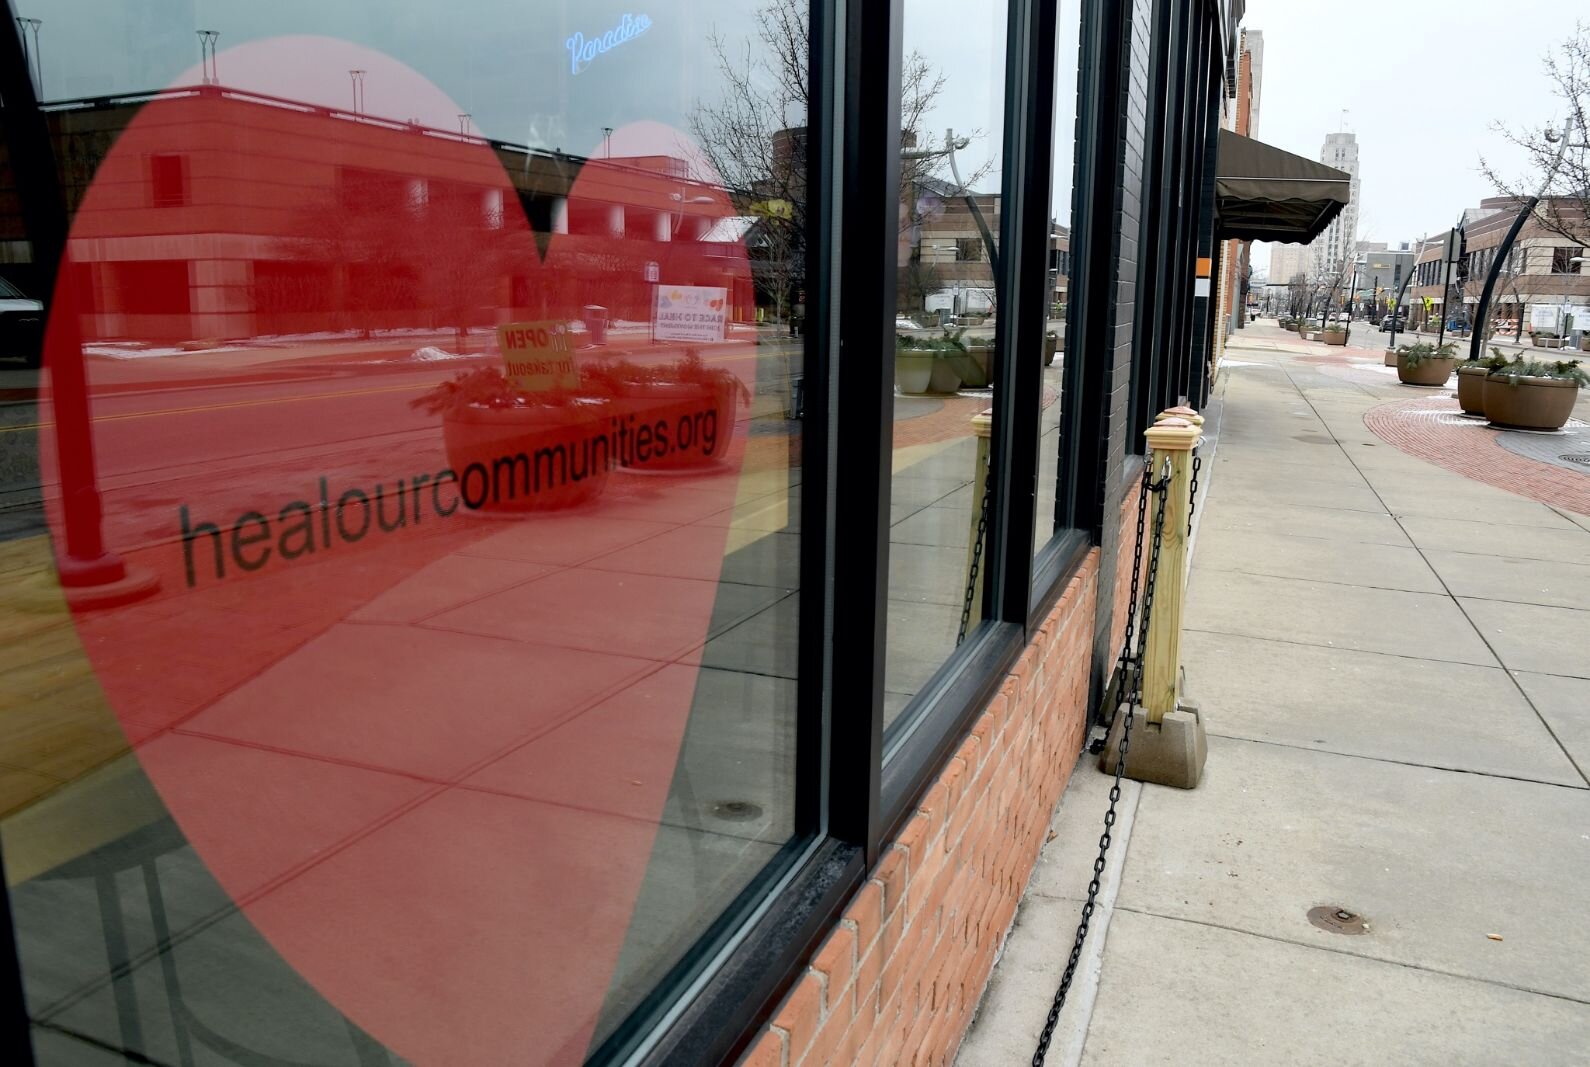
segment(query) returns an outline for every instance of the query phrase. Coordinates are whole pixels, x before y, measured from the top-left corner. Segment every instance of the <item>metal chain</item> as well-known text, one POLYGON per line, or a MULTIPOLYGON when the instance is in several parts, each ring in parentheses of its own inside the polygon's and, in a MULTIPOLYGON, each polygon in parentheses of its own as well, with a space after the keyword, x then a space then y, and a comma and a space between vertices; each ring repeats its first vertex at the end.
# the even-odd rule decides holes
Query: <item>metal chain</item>
MULTIPOLYGON (((1140 699, 1143 665, 1141 650, 1131 656, 1131 633, 1137 605, 1138 573, 1135 568, 1127 622, 1127 638, 1123 645, 1122 662, 1130 677, 1122 677, 1117 713, 1123 716, 1121 737, 1103 830, 1070 956, 1054 998, 1032 1060, 1032 1067, 1043 1067, 1058 1019, 1081 959, 1081 954, 1095 908, 1112 836, 1130 742, 1132 717, 1131 708, 1140 699)), ((1141 561, 1144 539, 1144 523, 1147 492, 1154 491, 1158 496, 1147 578, 1143 586, 1141 633, 1148 633, 1157 578, 1170 476, 1168 459, 1159 481, 1152 481, 1152 463, 1145 465, 1138 517, 1134 567, 1141 561)))
POLYGON ((1189 498, 1189 506, 1187 528, 1187 536, 1191 536, 1193 521, 1197 505, 1198 478, 1201 467, 1201 457, 1195 448, 1192 459, 1189 498))
POLYGON ((991 498, 991 456, 985 463, 985 480, 975 541, 972 550, 972 557, 956 642, 958 648, 964 641, 969 627, 971 611, 977 585, 989 518, 991 498))
POLYGON ((1132 649, 1142 571, 1145 525, 1152 472, 1152 452, 1145 459, 1142 477, 1140 482, 1136 524, 1136 531, 1128 608, 1123 642, 1118 664, 1118 677, 1124 685, 1132 649))

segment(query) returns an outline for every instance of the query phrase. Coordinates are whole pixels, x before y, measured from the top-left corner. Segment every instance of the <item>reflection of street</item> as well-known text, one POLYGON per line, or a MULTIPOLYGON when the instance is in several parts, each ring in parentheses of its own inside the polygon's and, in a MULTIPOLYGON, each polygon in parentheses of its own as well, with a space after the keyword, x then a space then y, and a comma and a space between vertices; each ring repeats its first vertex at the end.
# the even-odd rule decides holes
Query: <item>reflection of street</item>
MULTIPOLYGON (((420 945, 427 970, 473 992, 473 1032, 492 1033, 503 966, 486 931, 524 930, 523 902, 535 899, 540 952, 563 961, 557 981, 589 985, 581 1003, 594 1005, 610 984, 631 1000, 649 987, 657 958, 692 940, 788 834, 793 748, 799 472, 780 391, 798 347, 784 344, 706 348, 702 357, 756 386, 756 407, 740 411, 730 461, 686 476, 618 472, 597 504, 574 513, 454 519, 252 574, 233 573, 189 591, 169 572, 160 599, 75 621, 60 604, 23 612, 4 594, 0 705, 6 710, 0 783, 14 900, 38 930, 95 926, 48 873, 99 862, 97 844, 123 853, 153 834, 167 898, 192 903, 171 917, 180 935, 207 928, 180 953, 184 969, 211 966, 218 951, 248 956, 249 973, 229 983, 227 997, 245 997, 261 982, 297 980, 236 914, 239 903, 300 971, 335 971, 349 944, 374 946, 392 927, 373 899, 410 913, 442 903, 371 879, 420 855, 453 886, 486 857, 534 857, 468 880, 472 936, 420 945), (346 912, 336 959, 303 914, 330 906, 346 912), (595 953, 573 939, 596 912, 611 941, 595 953), (603 887, 601 891, 549 896, 544 881, 603 887), (731 821, 714 814, 728 800, 752 815, 731 821)), ((457 368, 384 366, 329 375, 105 392, 95 400, 95 430, 110 540, 133 561, 171 563, 177 502, 218 520, 313 487, 316 476, 390 477, 445 461, 437 422, 407 402, 457 368)), ((75 996, 110 997, 103 967, 84 954, 83 965, 35 987, 47 1016, 75 996)), ((536 1012, 504 1041, 586 1040, 592 1008, 560 1018, 536 1012)), ((0 543, 0 587, 48 565, 47 540, 31 536, 0 543)), ((152 1016, 164 1012, 156 954, 131 964, 152 1016)), ((0 441, 49 434, 47 410, 0 433, 0 441)), ((676 360, 678 349, 627 351, 615 344, 608 354, 646 363, 676 360)))
MULTIPOLYGON (((413 367, 396 361, 413 350, 360 352, 361 360, 286 361, 280 357, 252 364, 238 359, 236 368, 205 381, 183 383, 181 366, 161 367, 159 377, 145 370, 140 381, 118 365, 93 360, 95 441, 102 493, 138 492, 165 500, 171 492, 146 492, 160 483, 237 478, 244 480, 313 463, 321 470, 371 457, 431 455, 437 442, 435 419, 411 408, 409 401, 462 368, 497 364, 498 356, 483 353, 466 360, 413 367)), ((782 415, 787 403, 791 360, 800 358, 799 341, 757 345, 732 344, 702 348, 704 363, 726 367, 753 388, 753 416, 782 415)), ((8 455, 31 452, 36 435, 51 433, 48 411, 24 400, 0 406, 0 436, 8 455)), ((678 359, 679 348, 642 344, 580 351, 581 363, 617 358, 644 365, 678 359)), ((6 470, 0 488, 0 510, 28 505, 37 496, 41 475, 34 469, 6 470)), ((41 473, 46 493, 57 484, 53 470, 41 473)), ((0 526, 21 533, 27 524, 15 521, 0 526)), ((185 356, 161 361, 179 364, 185 356)))

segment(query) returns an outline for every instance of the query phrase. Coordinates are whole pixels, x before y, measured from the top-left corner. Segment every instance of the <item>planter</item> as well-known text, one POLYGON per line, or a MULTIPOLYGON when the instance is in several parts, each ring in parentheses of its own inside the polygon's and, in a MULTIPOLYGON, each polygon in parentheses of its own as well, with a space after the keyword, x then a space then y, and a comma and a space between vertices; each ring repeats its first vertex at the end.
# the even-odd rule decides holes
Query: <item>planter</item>
POLYGON ((1484 367, 1459 367, 1457 371, 1457 398, 1464 414, 1473 415, 1484 415, 1484 386, 1488 370, 1484 367))
POLYGON ((1318 335, 1317 339, 1328 345, 1341 346, 1345 346, 1348 336, 1345 331, 1327 331, 1318 335))
POLYGON ((594 401, 561 405, 506 408, 466 407, 444 413, 442 421, 445 448, 450 466, 458 478, 459 495, 466 509, 479 512, 508 513, 567 509, 595 499, 607 485, 612 460, 603 461, 603 450, 594 445, 610 406, 594 401))
POLYGON ((928 393, 936 395, 953 395, 961 388, 962 381, 951 358, 936 358, 933 363, 928 393))
POLYGON ((989 347, 970 347, 964 355, 950 357, 951 363, 964 386, 977 389, 987 388, 992 380, 992 369, 993 349, 989 347))
POLYGON ((1580 339, 1579 350, 1583 352, 1590 352, 1590 334, 1588 334, 1580 339))
POLYGON ((1536 347, 1551 349, 1561 348, 1563 344, 1562 338, 1545 338, 1537 336, 1533 339, 1532 343, 1536 347))
POLYGON ((1397 365, 1399 380, 1405 384, 1435 387, 1444 385, 1450 377, 1456 362, 1456 357, 1429 358, 1412 367, 1408 366, 1405 358, 1399 357, 1397 365))
POLYGON ((1050 334, 1045 336, 1043 366, 1048 367, 1053 366, 1059 347, 1059 336, 1050 334))
POLYGON ((1483 413, 1494 424, 1505 427, 1541 430, 1559 430, 1571 415, 1578 393, 1578 384, 1570 380, 1509 375, 1490 375, 1484 380, 1483 413))
POLYGON ((901 393, 909 395, 952 395, 960 389, 962 381, 954 363, 963 355, 909 350, 896 350, 896 381, 901 393))
POLYGON ((902 394, 919 395, 927 392, 932 378, 933 365, 935 358, 931 352, 897 349, 895 357, 896 386, 902 394))
POLYGON ((733 434, 738 395, 733 386, 688 382, 633 383, 614 399, 614 415, 626 425, 652 428, 643 456, 636 440, 622 466, 639 471, 680 471, 709 466, 720 461, 733 434))

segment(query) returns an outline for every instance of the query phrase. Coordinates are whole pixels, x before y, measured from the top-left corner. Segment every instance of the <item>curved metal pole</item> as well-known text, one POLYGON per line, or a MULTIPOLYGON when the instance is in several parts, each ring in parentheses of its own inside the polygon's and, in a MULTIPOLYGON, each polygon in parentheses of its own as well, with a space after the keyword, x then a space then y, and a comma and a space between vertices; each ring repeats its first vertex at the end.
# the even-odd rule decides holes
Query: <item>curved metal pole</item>
MULTIPOLYGON (((1501 268, 1524 224, 1533 213, 1555 177, 1570 146, 1575 118, 1581 132, 1585 132, 1584 116, 1577 113, 1564 123, 1561 146, 1537 193, 1528 200, 1513 222, 1496 251, 1478 302, 1476 318, 1480 326, 1479 332, 1471 334, 1470 360, 1477 360, 1485 337, 1490 302, 1501 268)), ((1521 332, 1523 308, 1520 304, 1519 313, 1521 332)))
POLYGON ((1397 326, 1402 299, 1413 278, 1418 266, 1418 257, 1424 249, 1425 240, 1422 236, 1415 254, 1415 259, 1399 288, 1391 310, 1392 325, 1388 347, 1395 349, 1397 326))
POLYGON ((992 232, 971 191, 966 189, 960 178, 955 154, 957 146, 951 129, 946 135, 947 156, 956 186, 962 190, 963 197, 977 224, 989 256, 990 268, 995 279, 996 301, 1003 295, 998 293, 998 284, 1000 277, 997 246, 992 232))
MULTIPOLYGON (((1469 359, 1475 361, 1479 360, 1489 321, 1489 305, 1504 262, 1507 258, 1515 241, 1527 219, 1531 216, 1540 199, 1538 195, 1529 198, 1514 220, 1496 251, 1478 301, 1476 312, 1477 331, 1472 333, 1469 359)), ((1520 305, 1519 312, 1521 322, 1523 313, 1520 305)))
MULTIPOLYGON (((35 262, 39 264, 40 296, 48 301, 49 324, 58 357, 49 363, 60 481, 65 550, 57 552, 57 571, 63 586, 104 585, 121 580, 127 572, 120 558, 105 549, 101 527, 101 508, 91 426, 90 404, 71 279, 61 284, 56 276, 65 259, 68 226, 66 210, 45 115, 39 108, 30 74, 25 70, 22 46, 10 24, 0 27, 0 99, 4 100, 5 135, 22 207, 23 222, 35 262)), ((0 8, 9 14, 9 3, 0 8)))

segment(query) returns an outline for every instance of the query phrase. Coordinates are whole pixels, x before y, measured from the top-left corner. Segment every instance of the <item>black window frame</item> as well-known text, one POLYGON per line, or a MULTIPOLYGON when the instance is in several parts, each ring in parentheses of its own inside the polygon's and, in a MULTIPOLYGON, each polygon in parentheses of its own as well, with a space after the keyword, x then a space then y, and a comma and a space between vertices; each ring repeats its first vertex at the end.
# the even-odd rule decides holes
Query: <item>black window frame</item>
MULTIPOLYGON (((1002 305, 996 324, 997 382, 991 452, 995 482, 984 581, 986 619, 950 657, 907 709, 908 726, 885 738, 884 699, 893 409, 892 366, 876 354, 892 350, 897 271, 900 79, 904 0, 811 0, 808 275, 802 461, 795 835, 630 1017, 591 1056, 592 1063, 724 1062, 742 1051, 771 1013, 1033 636, 1102 532, 1112 477, 1102 469, 1111 427, 1104 410, 1110 367, 1080 354, 1113 345, 1120 206, 1118 138, 1130 0, 1081 0, 1075 124, 1055 131, 1057 5, 1050 0, 1006 0, 1004 159, 999 220, 1002 305), (1067 346, 1078 355, 1064 363, 1056 526, 1035 552, 1042 365, 1014 354, 1041 351, 1051 301, 1050 214, 1053 138, 1076 141, 1067 292, 1067 346)), ((0 892, 0 1045, 14 1063, 33 1062, 6 893, 0 892)), ((1174 81, 1180 112, 1165 111, 1164 76, 1158 78, 1161 115, 1149 138, 1163 152, 1168 138, 1192 128, 1201 112, 1174 81)), ((1159 355, 1177 327, 1177 314, 1154 313, 1145 351, 1160 393, 1176 369, 1159 355)), ((1159 291, 1176 293, 1175 265, 1163 257, 1156 265, 1159 291)), ((15 26, 0 27, 0 61, 19 46, 15 26)), ((40 115, 30 96, 12 92, 13 107, 40 115)), ((1175 5, 1155 0, 1155 27, 1175 5)), ((1155 32, 1156 70, 1165 57, 1155 32)))

